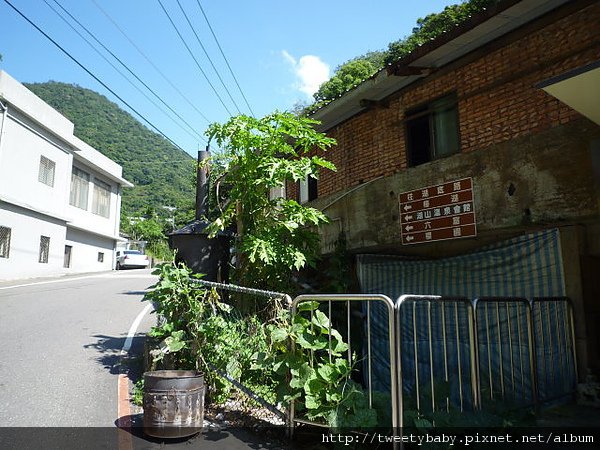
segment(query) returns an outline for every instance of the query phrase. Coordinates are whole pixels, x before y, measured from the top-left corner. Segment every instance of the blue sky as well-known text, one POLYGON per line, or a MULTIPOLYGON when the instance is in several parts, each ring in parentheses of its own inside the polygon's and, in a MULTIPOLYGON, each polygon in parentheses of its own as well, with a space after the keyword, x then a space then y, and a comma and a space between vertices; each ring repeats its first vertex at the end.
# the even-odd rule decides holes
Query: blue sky
MULTIPOLYGON (((410 2, 402 0, 369 2, 350 0, 342 1, 206 0, 46 0, 8 0, 128 103, 182 148, 192 155, 206 144, 201 137, 210 122, 223 122, 239 111, 249 115, 249 110, 223 58, 199 7, 201 5, 254 115, 261 117, 273 111, 290 109, 298 102, 310 101, 319 84, 330 76, 338 65, 367 51, 386 49, 388 43, 409 34, 418 19, 458 1, 428 0, 410 2), (162 99, 157 99, 61 10, 59 4, 83 25, 162 99), (127 81, 67 25, 48 5, 59 11, 123 73, 132 81, 127 81), (178 36, 162 8, 162 3, 196 58, 196 63, 178 36), (197 40, 203 44, 215 67, 215 71, 197 40), (183 7, 194 29, 190 28, 179 6, 183 7)), ((76 84, 99 92, 126 109, 123 104, 14 11, 4 0, 0 0, 0 53, 3 57, 0 67, 20 82, 41 82, 52 80, 76 84)))

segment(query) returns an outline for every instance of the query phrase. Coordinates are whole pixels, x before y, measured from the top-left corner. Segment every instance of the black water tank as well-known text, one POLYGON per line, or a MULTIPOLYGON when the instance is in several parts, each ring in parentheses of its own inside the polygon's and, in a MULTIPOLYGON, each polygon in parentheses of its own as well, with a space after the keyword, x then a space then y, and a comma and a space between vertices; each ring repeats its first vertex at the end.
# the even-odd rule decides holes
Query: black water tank
POLYGON ((200 220, 195 220, 182 228, 173 232, 168 235, 170 248, 176 250, 176 262, 183 262, 195 273, 201 273, 205 274, 204 280, 219 282, 227 282, 228 278, 228 267, 230 256, 230 249, 233 233, 229 232, 221 232, 214 238, 209 238, 208 234, 205 230, 208 224, 204 221, 200 220))

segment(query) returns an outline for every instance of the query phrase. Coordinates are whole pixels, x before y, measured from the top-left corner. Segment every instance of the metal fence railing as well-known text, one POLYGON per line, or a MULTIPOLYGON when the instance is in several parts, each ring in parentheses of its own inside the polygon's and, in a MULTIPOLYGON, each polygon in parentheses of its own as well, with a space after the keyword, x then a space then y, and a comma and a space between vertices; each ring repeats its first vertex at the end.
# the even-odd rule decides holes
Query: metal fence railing
POLYGON ((487 297, 474 300, 475 311, 478 364, 478 393, 482 406, 487 402, 499 400, 521 406, 536 404, 536 395, 534 365, 534 355, 531 320, 531 308, 527 299, 487 297))
POLYGON ((273 426, 282 426, 288 423, 289 411, 266 396, 260 379, 248 380, 239 370, 241 360, 249 360, 255 352, 265 351, 261 344, 264 340, 250 338, 264 332, 264 318, 283 308, 290 308, 291 298, 285 293, 250 288, 236 285, 213 282, 194 278, 192 282, 202 287, 216 290, 222 300, 227 300, 228 304, 233 305, 229 311, 215 311, 215 315, 223 319, 226 329, 234 328, 235 332, 227 336, 215 336, 213 343, 215 348, 205 349, 206 354, 204 360, 208 368, 219 380, 219 391, 229 393, 225 398, 218 399, 208 391, 207 416, 213 419, 217 417, 224 422, 238 426, 255 426, 258 421, 273 426), (251 337, 243 342, 222 342, 223 339, 230 339, 234 336, 251 337), (230 349, 235 348, 233 352, 225 354, 217 352, 220 346, 230 349), (251 306, 248 308, 239 308, 240 305, 251 306))
POLYGON ((538 401, 542 403, 552 402, 572 395, 575 390, 578 376, 577 371, 573 311, 570 299, 563 297, 556 298, 536 298, 531 302, 533 330, 535 351, 535 364, 538 401))
MULTIPOLYGON (((292 300, 285 294, 205 281, 196 281, 201 285, 231 294, 277 300, 280 308, 290 308, 292 318, 305 314, 311 324, 318 310, 327 315, 330 340, 333 328, 340 333, 347 346, 343 356, 352 368, 352 379, 364 387, 369 406, 385 419, 377 425, 397 429, 411 424, 407 422, 408 413, 414 410, 419 417, 432 416, 440 412, 476 412, 497 401, 523 408, 574 396, 577 380, 573 311, 570 300, 564 297, 527 299, 513 297, 457 298, 428 295, 402 295, 394 302, 385 295, 361 294, 301 295, 292 300), (317 308, 301 308, 306 301, 318 304, 317 308)), ((243 385, 228 364, 217 365, 210 366, 221 378, 244 396, 249 404, 244 408, 264 411, 266 415, 277 416, 277 425, 304 423, 327 425, 323 422, 309 420, 293 401, 285 410, 261 397, 260 392, 243 385)), ((331 340, 330 347, 321 349, 331 357, 331 340)))
MULTIPOLYGON (((303 313, 298 306, 306 302, 318 302, 329 318, 329 336, 332 328, 338 329, 347 345, 346 357, 350 365, 355 368, 356 376, 366 388, 369 408, 375 408, 375 398, 386 399, 384 408, 377 412, 381 415, 378 426, 390 426, 395 429, 401 426, 401 415, 397 412, 396 371, 397 364, 395 351, 394 304, 389 297, 382 295, 332 295, 302 295, 295 298, 292 303, 292 316, 303 313), (377 338, 386 342, 386 354, 376 362, 372 349, 373 343, 377 338), (377 381, 374 375, 376 370, 380 377, 377 381), (386 373, 381 375, 381 369, 386 373)), ((323 423, 307 420, 297 413, 294 401, 290 408, 290 422, 292 426, 296 423, 308 423, 314 425, 326 425, 323 423)), ((311 309, 303 314, 314 315, 314 310, 311 309)), ((328 352, 331 358, 331 347, 328 352)))
POLYGON ((464 298, 446 298, 438 296, 410 295, 402 295, 395 304, 397 335, 397 360, 399 364, 397 372, 398 388, 398 409, 405 411, 412 408, 421 415, 431 416, 438 411, 450 412, 450 408, 461 411, 474 409, 477 403, 477 391, 473 326, 473 307, 470 301, 464 298))

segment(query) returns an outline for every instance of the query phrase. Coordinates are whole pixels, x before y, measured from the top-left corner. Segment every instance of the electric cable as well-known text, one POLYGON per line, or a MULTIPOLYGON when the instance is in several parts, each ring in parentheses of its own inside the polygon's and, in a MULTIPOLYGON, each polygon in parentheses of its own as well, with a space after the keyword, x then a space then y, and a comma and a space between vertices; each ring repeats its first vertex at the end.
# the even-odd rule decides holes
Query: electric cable
POLYGON ((223 50, 207 16, 199 0, 196 0, 199 7, 205 19, 214 39, 227 66, 231 75, 233 78, 239 91, 243 98, 252 116, 256 116, 255 115, 235 75, 223 50))
POLYGON ((138 52, 156 71, 184 100, 191 107, 209 124, 213 122, 205 116, 189 99, 157 66, 127 34, 111 16, 98 4, 96 0, 92 0, 93 3, 100 11, 138 52))
POLYGON ((180 150, 186 152, 182 148, 171 139, 143 115, 134 108, 112 89, 73 56, 31 20, 8 0, 3 0, 8 5, 39 32, 51 42, 69 58, 95 80, 117 98, 139 117, 158 133, 180 150))
POLYGON ((215 66, 206 49, 200 39, 193 25, 183 7, 181 4, 180 0, 176 0, 178 5, 195 37, 216 74, 222 85, 238 112, 238 113, 242 114, 242 113, 222 78, 218 70, 215 66))
POLYGON ((201 135, 195 131, 193 127, 175 111, 145 83, 134 73, 112 52, 103 44, 83 25, 56 0, 53 0, 65 13, 81 27, 106 51, 112 56, 142 84, 160 101, 184 123, 189 127, 189 130, 185 128, 170 115, 134 83, 117 67, 104 55, 84 36, 58 11, 46 0, 44 1, 50 9, 51 9, 83 40, 101 57, 127 81, 142 95, 159 110, 172 120, 175 124, 191 137, 196 140, 199 139, 207 143, 206 139, 201 135))
POLYGON ((162 0, 158 0, 158 2, 181 41, 196 64, 196 65, 219 100, 222 105, 230 116, 234 116, 233 115, 228 108, 201 66, 185 40, 168 12, 164 6, 162 0))

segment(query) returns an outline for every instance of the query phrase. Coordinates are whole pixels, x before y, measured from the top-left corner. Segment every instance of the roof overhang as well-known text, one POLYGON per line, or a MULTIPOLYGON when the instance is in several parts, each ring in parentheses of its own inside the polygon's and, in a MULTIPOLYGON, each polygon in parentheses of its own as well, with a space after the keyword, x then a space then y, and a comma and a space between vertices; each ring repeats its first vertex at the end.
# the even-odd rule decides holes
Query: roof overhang
POLYGON ((426 77, 440 68, 501 37, 569 2, 569 0, 502 0, 492 8, 481 12, 449 32, 422 46, 397 62, 381 70, 359 85, 311 114, 311 118, 322 122, 317 128, 318 131, 325 131, 367 109, 381 102, 389 96, 418 80, 426 77))
POLYGON ((536 86, 543 90, 594 122, 600 126, 600 61, 596 61, 595 63, 582 67, 545 81, 536 86))

